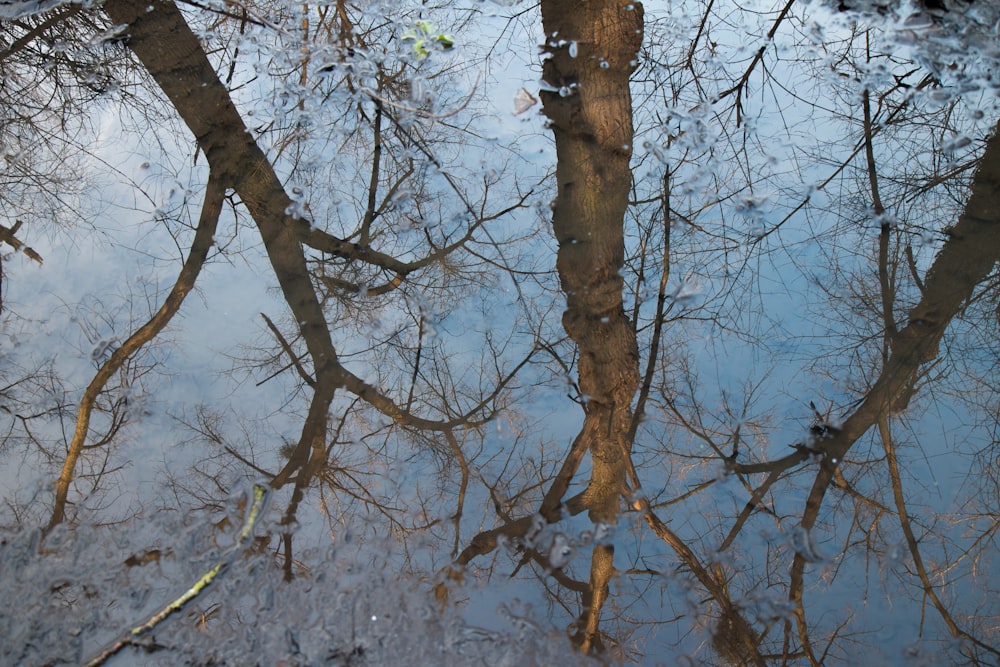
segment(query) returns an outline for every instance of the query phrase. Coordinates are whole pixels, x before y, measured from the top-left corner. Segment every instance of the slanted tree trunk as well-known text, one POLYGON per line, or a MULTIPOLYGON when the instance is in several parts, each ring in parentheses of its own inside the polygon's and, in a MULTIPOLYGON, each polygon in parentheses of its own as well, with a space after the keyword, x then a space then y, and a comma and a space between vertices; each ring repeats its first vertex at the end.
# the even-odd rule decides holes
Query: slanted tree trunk
MULTIPOLYGON (((910 309, 906 326, 891 325, 891 350, 885 365, 860 404, 832 437, 822 442, 822 461, 804 508, 801 524, 804 529, 812 530, 817 523, 826 493, 841 462, 857 442, 872 426, 886 424, 891 415, 904 411, 917 392, 922 374, 939 355, 939 346, 947 328, 965 307, 977 287, 989 278, 1000 258, 1000 123, 987 143, 971 185, 970 197, 956 224, 949 228, 949 237, 938 253, 923 282, 920 301, 910 309)), ((798 552, 793 561, 789 597, 794 605, 800 639, 811 660, 816 661, 808 636, 803 598, 806 558, 798 552)), ((998 651, 959 627, 948 615, 944 619, 954 636, 965 639, 997 656, 998 651)), ((935 603, 936 594, 930 597, 940 613, 943 606, 935 603)))
POLYGON ((312 287, 301 242, 307 222, 287 215, 291 201, 266 157, 253 138, 195 36, 185 22, 176 5, 171 0, 106 0, 103 9, 115 24, 123 25, 128 45, 169 99, 194 136, 207 158, 213 174, 217 174, 224 186, 235 189, 257 225, 273 269, 288 305, 297 322, 313 363, 315 379, 314 393, 300 439, 288 465, 271 484, 280 486, 287 482, 291 473, 311 462, 311 467, 321 464, 325 457, 328 412, 335 392, 342 383, 341 370, 320 303, 312 287))

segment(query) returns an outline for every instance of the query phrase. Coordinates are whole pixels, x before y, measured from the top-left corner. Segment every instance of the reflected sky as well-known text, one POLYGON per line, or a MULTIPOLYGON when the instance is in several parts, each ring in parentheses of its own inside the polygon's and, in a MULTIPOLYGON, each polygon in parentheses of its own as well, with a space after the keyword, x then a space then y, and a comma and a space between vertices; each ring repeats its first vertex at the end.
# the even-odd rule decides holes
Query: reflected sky
POLYGON ((997 371, 1000 143, 995 136, 998 11, 981 3, 945 2, 946 10, 903 4, 770 3, 538 2, 188 5, 109 0, 102 6, 8 2, 0 15, 3 299, 0 314, 0 592, 25 604, 0 614, 0 664, 691 664, 696 665, 995 664, 997 660, 997 371))

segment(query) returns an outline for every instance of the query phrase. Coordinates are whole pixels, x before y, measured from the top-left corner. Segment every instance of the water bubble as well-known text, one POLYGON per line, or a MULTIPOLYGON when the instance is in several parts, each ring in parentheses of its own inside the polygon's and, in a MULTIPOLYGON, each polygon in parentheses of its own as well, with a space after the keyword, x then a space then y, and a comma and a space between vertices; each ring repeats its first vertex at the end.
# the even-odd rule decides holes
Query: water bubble
POLYGON ((285 208, 284 214, 294 219, 302 219, 306 217, 305 212, 305 207, 301 201, 293 201, 285 208))
POLYGON ((810 531, 799 524, 792 530, 789 537, 790 543, 797 554, 803 557, 806 562, 815 563, 819 563, 828 560, 818 552, 810 531))
POLYGON ((902 22, 901 27, 907 30, 921 30, 934 27, 934 23, 929 13, 917 12, 906 17, 902 22))
POLYGON ((760 622, 768 625, 792 618, 795 610, 794 604, 785 597, 766 591, 762 592, 758 591, 750 594, 745 602, 755 618, 760 622))
POLYGON ((965 135, 959 135, 946 142, 942 146, 942 151, 946 154, 953 154, 959 150, 966 147, 972 143, 972 139, 965 135))
POLYGON ((609 543, 614 534, 615 526, 613 523, 605 522, 599 522, 595 524, 594 535, 594 543, 600 545, 605 545, 609 543))
POLYGON ((498 536, 496 541, 498 550, 511 554, 515 552, 516 548, 509 536, 502 534, 498 536))
POLYGON ((691 301, 703 292, 703 287, 700 281, 696 278, 688 277, 676 291, 674 296, 674 300, 680 303, 687 301, 691 301))
POLYGON ((411 196, 411 192, 405 189, 401 189, 392 195, 391 201, 393 205, 398 207, 406 204, 410 200, 411 196))
POLYGON ((664 148, 656 143, 647 140, 642 143, 642 148, 653 155, 659 162, 666 163, 667 159, 665 153, 664 148))
POLYGON ((717 550, 709 554, 710 558, 709 559, 712 564, 727 567, 731 567, 737 564, 735 555, 731 549, 727 549, 725 550, 717 550))
POLYGON ((531 526, 524 536, 524 542, 528 547, 533 546, 538 537, 542 534, 546 526, 545 519, 538 513, 532 516, 531 526))
POLYGON ((953 90, 946 88, 937 88, 926 93, 926 96, 929 101, 933 103, 944 104, 950 102, 954 96, 953 90))
POLYGON ((571 58, 576 58, 578 55, 578 45, 576 41, 569 41, 568 53, 571 58))
POLYGON ((118 338, 100 339, 91 352, 90 356, 92 361, 95 363, 100 363, 107 353, 109 352, 110 348, 118 342, 118 338))
POLYGON ((559 569, 565 566, 569 562, 573 555, 574 551, 566 536, 561 533, 559 533, 554 536, 552 544, 548 552, 548 557, 550 565, 555 569, 559 569))

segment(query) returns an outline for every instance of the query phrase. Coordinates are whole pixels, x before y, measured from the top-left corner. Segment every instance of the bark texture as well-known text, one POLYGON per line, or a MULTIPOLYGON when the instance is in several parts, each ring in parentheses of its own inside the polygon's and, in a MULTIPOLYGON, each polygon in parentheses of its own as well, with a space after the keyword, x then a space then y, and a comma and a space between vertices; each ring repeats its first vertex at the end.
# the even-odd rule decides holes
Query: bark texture
POLYGON ((616 0, 609 1, 547 0, 541 6, 547 42, 543 76, 549 90, 542 93, 543 108, 556 141, 558 194, 553 206, 553 229, 559 245, 557 266, 567 305, 563 318, 564 329, 579 347, 579 386, 584 395, 586 414, 582 434, 592 456, 593 472, 588 490, 569 505, 571 512, 588 509, 593 520, 613 520, 625 482, 625 459, 630 451, 631 404, 639 384, 638 351, 634 331, 623 305, 624 221, 631 182, 630 163, 633 133, 629 78, 635 68, 642 39, 643 13, 641 3, 616 0))

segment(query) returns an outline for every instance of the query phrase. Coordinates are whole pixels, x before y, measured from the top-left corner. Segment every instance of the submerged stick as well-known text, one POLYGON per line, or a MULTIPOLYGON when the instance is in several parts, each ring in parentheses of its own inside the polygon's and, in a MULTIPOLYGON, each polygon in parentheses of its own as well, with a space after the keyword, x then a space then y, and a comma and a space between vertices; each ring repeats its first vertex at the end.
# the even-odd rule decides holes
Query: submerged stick
POLYGON ((234 558, 249 540, 254 526, 262 511, 268 488, 261 484, 255 484, 253 488, 253 501, 237 538, 237 542, 229 554, 204 574, 184 593, 140 625, 134 627, 100 654, 86 663, 86 667, 98 667, 126 646, 132 644, 139 638, 153 629, 171 615, 180 610, 206 588, 222 573, 228 568, 234 558))

